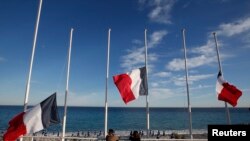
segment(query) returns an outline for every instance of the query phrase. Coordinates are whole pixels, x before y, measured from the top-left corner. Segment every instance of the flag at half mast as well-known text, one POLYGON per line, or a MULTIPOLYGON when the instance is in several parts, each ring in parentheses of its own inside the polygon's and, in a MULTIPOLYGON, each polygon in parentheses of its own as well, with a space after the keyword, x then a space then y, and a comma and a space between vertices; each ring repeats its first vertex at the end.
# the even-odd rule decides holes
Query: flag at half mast
POLYGON ((146 67, 142 67, 142 68, 135 69, 130 72, 113 76, 113 80, 119 91, 122 98, 125 103, 126 104, 131 101, 136 99, 141 95, 148 95, 148 88, 146 71, 146 67))
POLYGON ((237 88, 233 85, 230 84, 224 80, 220 71, 219 72, 217 77, 216 90, 216 91, 218 95, 218 100, 224 101, 229 103, 230 104, 234 107, 237 105, 237 102, 239 98, 242 94, 242 91, 237 88))
POLYGON ((56 99, 56 92, 49 97, 43 101, 39 104, 31 108, 24 112, 22 112, 17 115, 9 121, 9 126, 6 132, 3 137, 3 141, 11 141, 15 140, 21 136, 26 134, 33 133, 37 132, 48 127, 52 124, 56 124, 60 123, 60 120, 58 114, 56 99))

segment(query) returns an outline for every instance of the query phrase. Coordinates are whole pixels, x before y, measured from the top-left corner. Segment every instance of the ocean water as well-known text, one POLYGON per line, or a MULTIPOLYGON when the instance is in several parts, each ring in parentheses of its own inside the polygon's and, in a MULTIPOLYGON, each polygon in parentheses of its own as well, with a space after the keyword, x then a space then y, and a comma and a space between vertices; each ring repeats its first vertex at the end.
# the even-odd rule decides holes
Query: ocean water
MULTIPOLYGON (((104 131, 104 107, 68 107, 67 119, 66 130, 67 132, 90 131, 104 131)), ((175 130, 184 131, 188 131, 189 127, 189 122, 187 110, 186 108, 150 108, 150 130, 170 131, 175 130)), ((110 107, 108 111, 108 128, 112 128, 118 131, 143 130, 146 130, 146 108, 126 108, 110 107)), ((226 124, 226 116, 224 108, 192 108, 192 125, 194 131, 207 131, 207 124, 226 124)), ((6 130, 8 126, 8 121, 14 116, 23 110, 23 106, 0 106, 0 131, 2 132, 6 130)), ((250 112, 248 108, 230 108, 230 112, 232 124, 250 124, 250 112)), ((59 125, 54 125, 49 128, 48 131, 53 132, 51 131, 61 132, 62 124, 57 124, 59 125)), ((59 114, 62 123, 63 115, 63 107, 59 107, 59 114)))

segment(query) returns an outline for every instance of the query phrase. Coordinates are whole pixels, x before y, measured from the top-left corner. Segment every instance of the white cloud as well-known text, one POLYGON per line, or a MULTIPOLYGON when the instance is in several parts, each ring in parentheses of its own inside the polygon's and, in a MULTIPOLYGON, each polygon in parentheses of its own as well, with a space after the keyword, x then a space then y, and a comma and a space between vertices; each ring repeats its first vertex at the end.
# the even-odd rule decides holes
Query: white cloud
MULTIPOLYGON (((189 58, 187 59, 187 63, 188 69, 190 69, 198 67, 205 65, 206 65, 216 62, 216 56, 212 56, 200 55, 201 56, 192 57, 194 58, 189 58)), ((167 68, 168 69, 172 71, 178 71, 183 70, 185 69, 184 60, 185 59, 174 58, 176 59, 174 59, 170 62, 168 63, 167 68)))
POLYGON ((214 77, 214 74, 204 74, 200 75, 190 75, 189 77, 189 81, 193 83, 193 82, 198 81, 209 78, 214 77))
POLYGON ((154 74, 153 75, 153 76, 160 77, 167 77, 171 76, 171 72, 159 72, 154 74))
MULTIPOLYGON (((122 56, 122 60, 121 67, 127 69, 125 70, 130 70, 141 66, 144 65, 145 61, 145 47, 139 47, 137 48, 133 48, 135 49, 128 50, 126 55, 122 56)), ((148 48, 153 48, 160 44, 163 38, 163 37, 167 35, 167 31, 163 30, 159 31, 158 31, 151 33, 153 34, 149 36, 148 44, 148 48)), ((153 53, 148 53, 148 62, 153 62, 157 60, 158 59, 158 55, 153 53)), ((132 41, 137 45, 141 43, 141 41, 137 40, 132 41)), ((148 69, 152 68, 152 65, 149 64, 148 69)))
POLYGON ((172 0, 143 0, 139 0, 139 3, 141 7, 146 7, 144 6, 151 8, 151 9, 148 15, 149 19, 153 22, 161 23, 166 24, 170 24, 171 22, 171 16, 170 14, 173 7, 176 1, 172 0))
POLYGON ((163 88, 152 88, 154 89, 150 89, 150 95, 152 95, 151 99, 150 99, 152 102, 153 98, 155 100, 159 99, 163 100, 161 99, 166 99, 175 95, 173 91, 171 89, 163 88))
POLYGON ((204 85, 200 84, 194 87, 189 88, 193 90, 198 90, 202 89, 216 87, 213 85, 204 85))
POLYGON ((220 25, 219 24, 219 28, 217 32, 220 35, 226 36, 228 37, 240 34, 249 30, 250 30, 250 17, 249 17, 245 19, 241 19, 237 21, 230 23, 224 23, 220 25))
POLYGON ((162 41, 163 37, 167 35, 169 33, 165 30, 161 30, 159 31, 153 32, 151 36, 150 34, 150 38, 148 44, 148 48, 152 48, 157 46, 155 45, 157 45, 162 41))
POLYGON ((208 42, 206 44, 199 47, 196 47, 190 50, 191 53, 202 54, 206 55, 207 56, 216 54, 215 53, 215 42, 214 42, 210 40, 208 40, 208 42))
MULTIPOLYGON (((206 44, 199 47, 196 47, 187 51, 187 58, 188 68, 190 69, 206 65, 210 65, 217 62, 217 58, 215 50, 215 44, 211 35, 211 33, 208 37, 208 40, 206 44), (194 56, 191 54, 196 54, 196 56, 192 57, 188 57, 190 56, 194 56)), ((231 36, 240 34, 249 30, 250 30, 250 18, 245 18, 247 19, 242 19, 231 23, 223 24, 219 25, 219 29, 217 32, 217 34, 224 36, 230 37, 231 36)), ((166 65, 167 70, 176 71, 184 70, 185 68, 184 63, 184 59, 180 58, 175 58, 166 65)), ((250 34, 246 34, 243 39, 245 43, 249 43, 248 38, 249 40, 250 34)), ((220 53, 221 60, 222 59, 224 59, 231 56, 231 55, 220 53)), ((219 46, 223 48, 223 43, 219 42, 219 46)))
POLYGON ((145 62, 144 48, 134 48, 136 49, 128 50, 128 54, 127 54, 123 56, 122 57, 122 62, 121 67, 125 68, 129 68, 129 69, 138 64, 143 64, 141 63, 145 62))
POLYGON ((143 43, 145 43, 140 40, 136 39, 132 41, 133 44, 138 45, 143 45, 143 43))
MULTIPOLYGON (((214 77, 214 74, 202 74, 200 75, 189 75, 188 79, 188 83, 191 84, 195 83, 194 82, 206 79, 213 77, 214 77)), ((175 85, 180 86, 184 86, 186 83, 186 77, 184 76, 179 76, 181 77, 177 77, 173 78, 172 82, 173 81, 175 85)))
MULTIPOLYGON (((214 44, 209 40, 206 44, 199 47, 196 47, 192 49, 187 51, 187 65, 189 69, 195 68, 198 67, 205 65, 209 65, 217 61, 215 49, 214 44), (193 57, 188 57, 189 55, 189 53, 195 54, 199 54, 197 56, 193 57)), ((185 69, 184 60, 185 59, 175 58, 166 65, 166 68, 169 70, 173 71, 177 71, 184 70, 185 69)))
POLYGON ((160 79, 155 77, 153 78, 157 78, 153 80, 149 79, 150 83, 150 86, 154 88, 165 87, 169 84, 172 83, 172 80, 169 78, 165 80, 158 80, 160 79))
POLYGON ((171 82, 172 80, 173 82, 176 86, 184 86, 186 83, 184 76, 182 77, 176 77, 172 78, 171 82))
POLYGON ((157 82, 152 82, 150 83, 152 87, 159 87, 159 83, 157 82))
MULTIPOLYGON (((187 63, 188 69, 192 71, 193 68, 195 68, 203 66, 210 66, 217 63, 217 58, 215 44, 213 37, 212 38, 211 33, 207 38, 207 43, 201 46, 191 48, 187 50, 187 63)), ((249 18, 242 20, 238 20, 238 21, 226 24, 221 24, 217 33, 223 36, 232 37, 230 36, 241 34, 247 30, 250 30, 250 18, 249 18)), ((171 71, 180 71, 185 69, 184 60, 184 58, 174 58, 166 65, 166 69, 170 70, 171 71)), ((204 80, 215 76, 212 74, 204 74, 200 75, 190 75, 189 78, 189 83, 192 84, 197 81, 199 81, 204 80)), ((171 80, 175 85, 180 86, 184 86, 185 84, 185 76, 176 76, 175 74, 171 80)), ((232 55, 221 53, 220 54, 221 60, 231 57, 232 57, 232 55)), ((249 35, 247 31, 246 37, 244 40, 245 40, 249 39, 249 35)), ((222 42, 219 42, 219 47, 223 47, 224 46, 222 42)), ((195 89, 204 88, 204 86, 200 86, 195 88, 195 89)), ((247 41, 244 42, 247 43, 247 41)))
POLYGON ((175 106, 179 106, 183 105, 183 101, 182 101, 184 98, 184 94, 183 89, 176 89, 160 88, 152 88, 154 89, 150 89, 150 93, 149 98, 151 107, 152 106, 164 106, 162 107, 174 105, 175 106))

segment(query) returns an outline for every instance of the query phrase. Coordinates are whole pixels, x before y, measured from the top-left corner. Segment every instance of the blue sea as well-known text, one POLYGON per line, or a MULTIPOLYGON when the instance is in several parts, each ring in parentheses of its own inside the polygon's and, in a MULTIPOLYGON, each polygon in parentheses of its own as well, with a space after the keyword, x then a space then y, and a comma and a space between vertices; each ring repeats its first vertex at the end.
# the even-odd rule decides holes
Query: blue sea
MULTIPOLYGON (((104 107, 68 107, 67 119, 66 130, 67 132, 88 131, 104 131, 104 107)), ((176 130, 182 130, 187 131, 189 128, 189 122, 187 108, 150 108, 150 129, 153 130, 169 131, 176 130)), ((129 108, 113 107, 109 107, 108 114, 108 128, 112 128, 118 131, 145 130, 146 130, 146 108, 129 108)), ((194 131, 207 131, 207 124, 226 124, 226 116, 224 108, 192 108, 192 125, 194 131)), ((6 130, 8 126, 8 121, 14 116, 19 113, 23 111, 23 106, 0 106, 0 131, 2 132, 6 130)), ((230 114, 232 124, 250 124, 250 110, 247 108, 230 108, 230 114)), ((61 132, 62 124, 54 125, 49 128, 48 131, 53 132, 51 131, 61 132)), ((63 116, 63 107, 59 107, 59 115, 62 122, 63 116)))

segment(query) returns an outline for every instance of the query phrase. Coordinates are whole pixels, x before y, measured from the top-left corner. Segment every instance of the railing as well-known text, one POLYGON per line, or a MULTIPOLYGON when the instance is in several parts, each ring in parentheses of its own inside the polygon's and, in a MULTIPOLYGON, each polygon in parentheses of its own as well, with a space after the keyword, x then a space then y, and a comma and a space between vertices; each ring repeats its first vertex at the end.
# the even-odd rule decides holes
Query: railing
MULTIPOLYGON (((24 136, 23 139, 23 141, 61 141, 61 137, 53 136, 24 136)), ((141 141, 207 141, 207 139, 176 139, 162 138, 156 139, 158 138, 142 138, 141 141)), ((78 137, 65 137, 65 141, 105 141, 105 138, 104 137, 98 138, 94 138, 78 137)), ((118 141, 129 141, 129 139, 126 135, 126 137, 120 137, 120 140, 118 141)))

